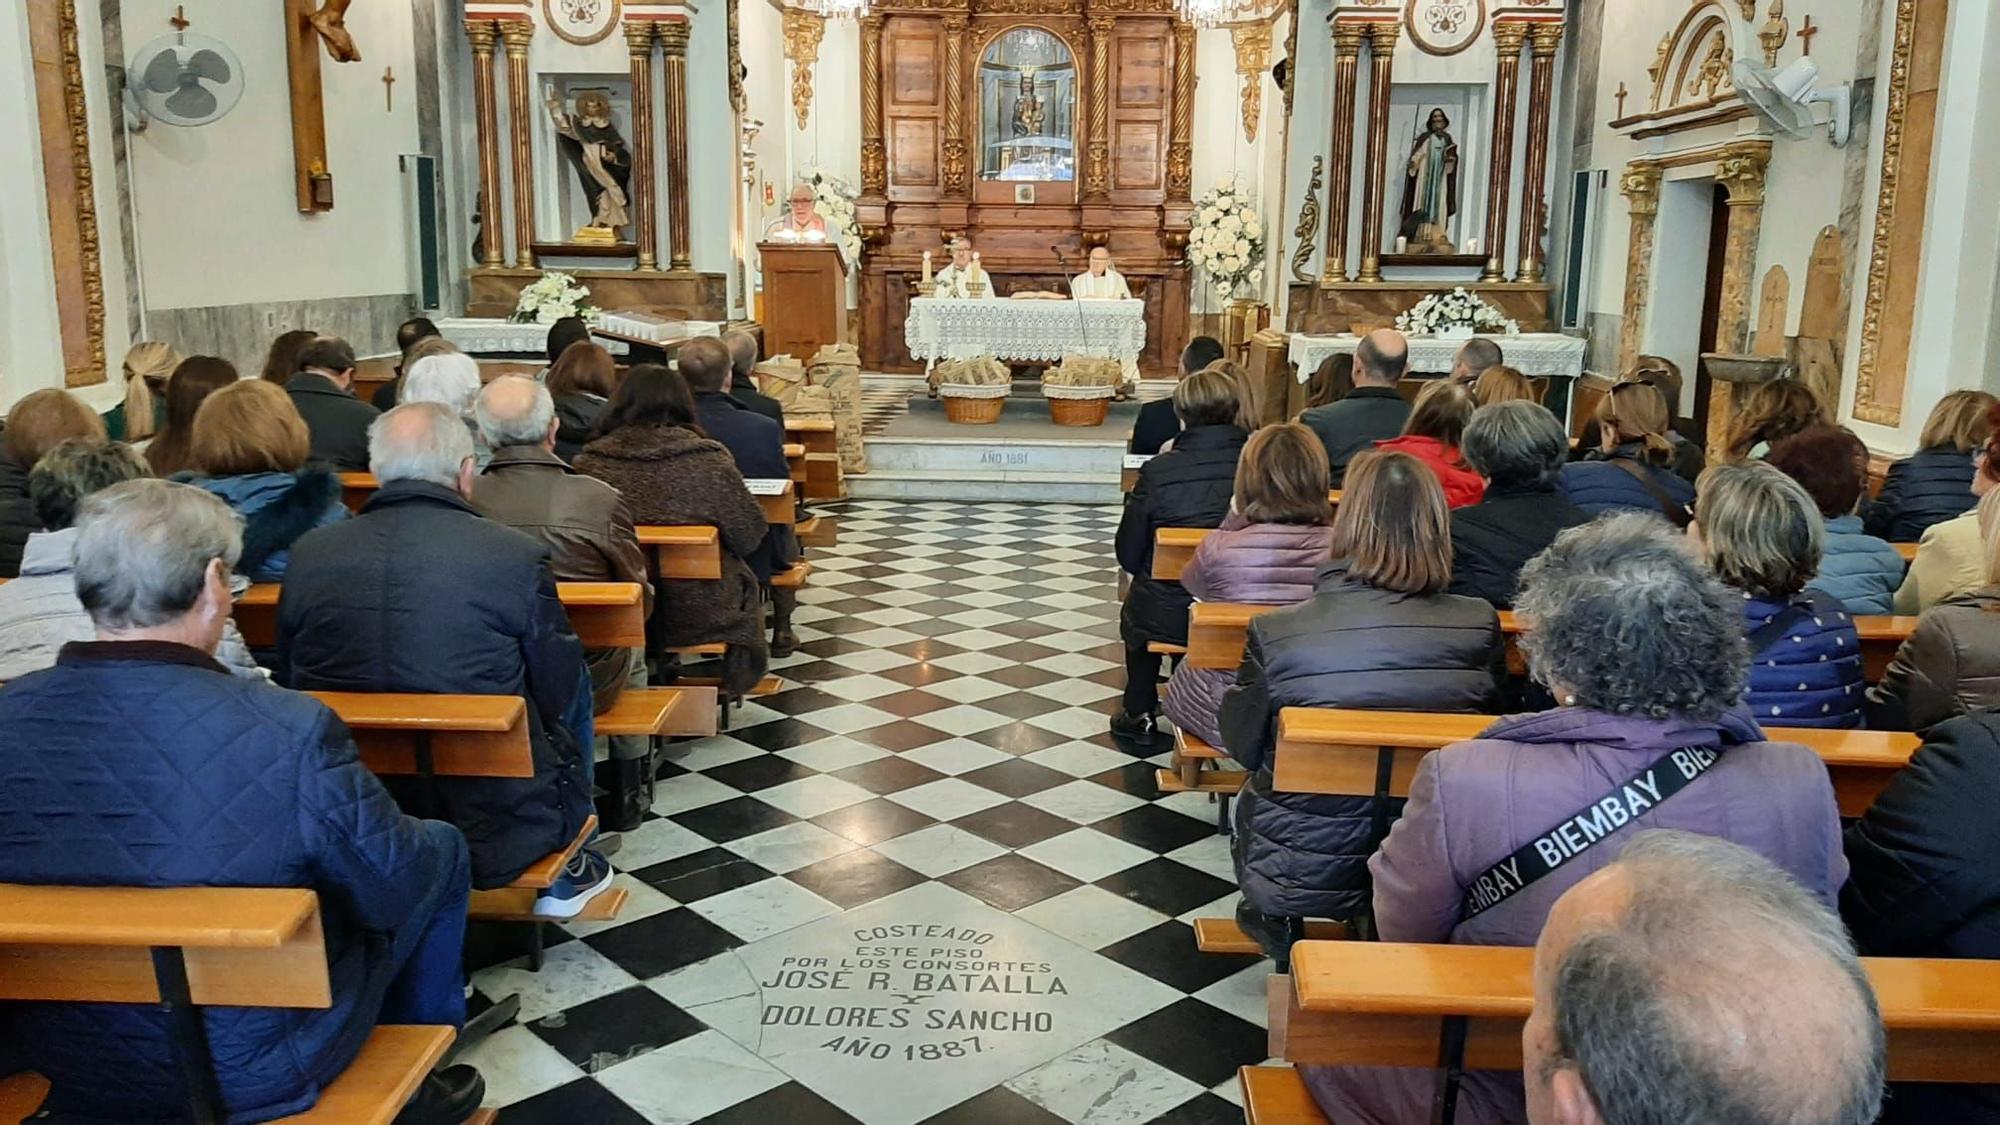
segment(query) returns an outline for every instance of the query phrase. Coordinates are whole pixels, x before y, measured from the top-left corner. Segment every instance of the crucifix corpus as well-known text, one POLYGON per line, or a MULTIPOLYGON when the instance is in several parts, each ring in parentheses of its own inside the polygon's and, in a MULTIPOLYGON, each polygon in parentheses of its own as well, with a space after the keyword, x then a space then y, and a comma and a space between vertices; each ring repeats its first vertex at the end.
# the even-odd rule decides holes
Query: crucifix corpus
MULTIPOLYGON (((362 56, 345 26, 344 17, 353 0, 322 0, 315 8, 315 0, 284 0, 286 40, 298 210, 309 214, 333 209, 333 180, 327 164, 323 86, 320 69, 319 50, 322 42, 335 62, 356 62, 362 56)), ((385 71, 385 85, 392 80, 385 71)))

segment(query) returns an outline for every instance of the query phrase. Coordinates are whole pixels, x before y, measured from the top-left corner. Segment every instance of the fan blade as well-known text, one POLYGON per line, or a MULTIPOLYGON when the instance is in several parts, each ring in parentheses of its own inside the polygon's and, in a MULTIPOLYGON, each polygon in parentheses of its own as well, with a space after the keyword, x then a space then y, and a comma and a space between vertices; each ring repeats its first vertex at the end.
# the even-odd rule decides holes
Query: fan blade
POLYGON ((178 90, 181 66, 173 50, 163 50, 149 61, 145 68, 142 78, 143 85, 150 92, 164 94, 178 90))
POLYGON ((221 54, 209 49, 201 49, 196 52, 184 68, 184 73, 199 78, 221 83, 227 83, 232 78, 232 71, 227 60, 221 54))
POLYGON ((176 115, 188 119, 202 119, 214 112, 218 103, 214 95, 204 88, 197 85, 184 87, 166 99, 165 108, 176 115))

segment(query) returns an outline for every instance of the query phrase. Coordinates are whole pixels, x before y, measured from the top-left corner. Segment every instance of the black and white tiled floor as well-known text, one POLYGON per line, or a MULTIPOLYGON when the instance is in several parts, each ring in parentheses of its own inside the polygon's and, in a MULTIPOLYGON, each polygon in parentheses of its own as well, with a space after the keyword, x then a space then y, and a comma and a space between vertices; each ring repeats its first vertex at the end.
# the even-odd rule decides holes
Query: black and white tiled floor
POLYGON ((838 505, 839 546, 820 550, 796 620, 803 650, 780 666, 787 690, 743 706, 725 735, 672 748, 650 820, 626 836, 615 861, 631 897, 618 923, 552 929, 546 966, 532 974, 517 960, 476 971, 477 1006, 518 991, 522 1018, 471 1053, 508 1125, 739 1122, 763 1124, 1240 1122, 1236 1067, 1265 1060, 1263 961, 1197 953, 1187 920, 1230 913, 1235 896, 1227 847, 1205 796, 1158 794, 1151 762, 1121 750, 1105 731, 1122 680, 1111 542, 1116 508, 855 502, 838 505))

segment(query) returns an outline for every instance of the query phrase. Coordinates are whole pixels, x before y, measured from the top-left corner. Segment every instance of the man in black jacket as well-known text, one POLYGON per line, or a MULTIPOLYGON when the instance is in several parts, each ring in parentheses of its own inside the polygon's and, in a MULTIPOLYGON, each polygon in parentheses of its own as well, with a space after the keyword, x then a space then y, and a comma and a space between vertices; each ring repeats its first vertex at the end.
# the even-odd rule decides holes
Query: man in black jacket
POLYGON ((346 341, 333 337, 319 337, 310 342, 300 353, 300 371, 289 379, 286 389, 309 430, 311 457, 331 464, 337 471, 360 472, 368 470, 368 429, 379 413, 374 407, 357 399, 351 390, 357 361, 352 348, 346 341))
POLYGON ((1505 402, 1478 409, 1467 426, 1461 442, 1461 455, 1488 483, 1481 502, 1450 512, 1453 558, 1450 593, 1482 598, 1501 610, 1511 609, 1521 570, 1528 560, 1549 546, 1561 531, 1590 521, 1591 516, 1565 498, 1557 483, 1568 453, 1567 436, 1551 412, 1535 402, 1505 402))
MULTIPOLYGON (((1183 427, 1173 408, 1172 398, 1169 396, 1141 406, 1128 447, 1130 454, 1157 455, 1163 445, 1177 436, 1183 427)), ((1226 355, 1223 345, 1212 337, 1197 336, 1185 347, 1180 358, 1180 373, 1183 378, 1205 368, 1226 355)))
MULTIPOLYGON (((446 818, 463 830, 469 844, 473 885, 482 889, 502 886, 576 837, 591 811, 591 691, 581 648, 557 595, 548 546, 478 515, 470 501, 475 477, 471 437, 457 413, 438 403, 412 403, 384 414, 369 431, 370 467, 382 485, 357 517, 310 532, 294 545, 279 606, 277 676, 297 690, 505 695, 526 697, 533 765, 532 778, 392 779, 391 790, 405 806, 446 818)), ((613 877, 608 862, 586 847, 535 904, 536 914, 572 917, 613 877)))
POLYGON ((782 431, 784 421, 782 407, 777 400, 759 392, 752 374, 758 357, 758 342, 752 334, 738 329, 725 334, 722 339, 730 354, 731 366, 731 379, 728 390, 730 395, 753 412, 778 423, 782 431))
POLYGON ((1317 434, 1329 455, 1332 488, 1341 488, 1347 464, 1355 454, 1369 449, 1377 441, 1399 436, 1412 408, 1397 390, 1399 381, 1408 373, 1408 342, 1400 332, 1382 328, 1364 337, 1356 350, 1353 371, 1354 388, 1341 400, 1306 410, 1299 419, 1317 434))

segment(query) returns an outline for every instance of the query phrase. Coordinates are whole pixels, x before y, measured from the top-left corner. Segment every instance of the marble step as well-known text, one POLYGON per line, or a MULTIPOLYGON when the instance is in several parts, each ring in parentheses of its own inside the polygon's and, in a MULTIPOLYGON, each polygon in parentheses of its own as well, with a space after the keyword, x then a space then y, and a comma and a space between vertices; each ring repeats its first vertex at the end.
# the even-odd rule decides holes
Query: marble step
POLYGON ((897 469, 884 468, 874 461, 876 445, 870 442, 870 472, 844 478, 850 497, 861 499, 885 499, 1103 504, 1118 503, 1122 498, 1116 466, 1104 473, 1051 472, 994 468, 978 469, 944 469, 929 467, 897 469))
POLYGON ((1050 473, 1114 484, 1118 481, 1124 458, 1123 434, 1117 434, 1099 442, 1020 439, 1000 440, 870 437, 866 445, 871 471, 931 471, 993 473, 1050 473))

